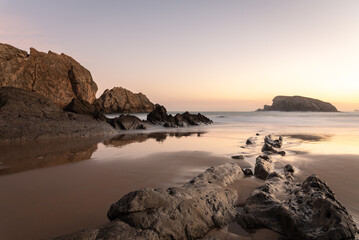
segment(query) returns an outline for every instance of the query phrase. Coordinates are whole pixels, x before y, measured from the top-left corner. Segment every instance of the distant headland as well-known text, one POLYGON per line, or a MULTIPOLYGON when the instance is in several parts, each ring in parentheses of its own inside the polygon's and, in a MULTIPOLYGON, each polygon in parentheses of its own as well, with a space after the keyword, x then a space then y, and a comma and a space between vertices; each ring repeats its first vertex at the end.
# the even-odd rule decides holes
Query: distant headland
POLYGON ((321 101, 321 100, 306 97, 298 96, 277 96, 272 100, 273 102, 271 106, 267 105, 264 105, 263 109, 259 109, 256 111, 281 111, 288 112, 292 111, 307 112, 338 112, 337 108, 333 105, 330 103, 321 101))

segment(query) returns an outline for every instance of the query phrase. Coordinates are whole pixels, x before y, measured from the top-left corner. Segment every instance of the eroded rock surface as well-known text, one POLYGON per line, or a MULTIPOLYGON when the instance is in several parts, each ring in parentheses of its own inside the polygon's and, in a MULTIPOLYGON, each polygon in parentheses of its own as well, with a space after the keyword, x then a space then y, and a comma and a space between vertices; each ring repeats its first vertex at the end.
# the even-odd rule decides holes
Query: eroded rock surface
POLYGON ((141 113, 150 112, 154 109, 154 105, 144 94, 140 93, 136 94, 124 88, 120 87, 115 87, 110 90, 106 89, 104 92, 98 99, 97 98, 94 104, 99 111, 103 113, 141 113))
POLYGON ((58 54, 50 51, 47 53, 40 52, 33 48, 30 49, 30 54, 7 44, 0 44, 0 87, 6 86, 19 88, 39 94, 48 98, 58 106, 64 108, 75 98, 87 101, 90 103, 94 102, 96 93, 98 88, 89 71, 72 58, 64 54, 58 54))
POLYGON ((315 175, 308 177, 302 184, 296 185, 293 183, 291 175, 294 171, 292 167, 286 166, 284 176, 274 172, 270 174, 264 184, 256 189, 248 199, 244 208, 244 212, 238 219, 239 224, 246 229, 265 228, 271 229, 286 236, 290 239, 306 239, 310 240, 319 239, 331 240, 342 239, 354 239, 358 232, 357 228, 352 218, 345 208, 336 199, 334 194, 326 184, 315 175))
POLYGON ((165 107, 158 104, 156 104, 154 110, 148 114, 147 119, 147 121, 153 124, 158 124, 162 125, 166 127, 183 127, 192 125, 209 124, 213 123, 213 121, 208 118, 200 113, 196 114, 191 114, 187 112, 173 116, 170 114, 168 115, 165 107))
POLYGON ((9 87, 2 87, 0 90, 0 140, 26 140, 46 138, 50 138, 80 136, 105 135, 113 135, 118 132, 104 121, 95 120, 93 116, 76 114, 71 112, 65 112, 51 101, 43 96, 21 89, 9 87))
POLYGON ((272 161, 270 157, 265 155, 261 155, 256 158, 256 162, 254 171, 254 175, 261 179, 265 180, 270 173, 274 171, 273 170, 272 161))
POLYGON ((228 224, 234 220, 237 213, 235 208, 238 198, 237 193, 225 188, 227 186, 233 182, 245 178, 242 169, 234 163, 229 163, 224 165, 209 168, 203 173, 199 175, 183 186, 165 189, 157 189, 147 188, 132 192, 126 195, 116 203, 112 205, 108 213, 108 217, 111 222, 99 228, 86 230, 58 238, 59 239, 148 239, 196 239, 202 237, 211 230, 217 227, 222 227, 228 224))
POLYGON ((302 111, 325 112, 338 112, 337 108, 331 104, 327 102, 323 102, 323 101, 311 98, 299 96, 277 96, 272 100, 273 102, 271 106, 265 104, 263 109, 259 109, 256 111, 286 111, 284 112, 291 111, 302 111))

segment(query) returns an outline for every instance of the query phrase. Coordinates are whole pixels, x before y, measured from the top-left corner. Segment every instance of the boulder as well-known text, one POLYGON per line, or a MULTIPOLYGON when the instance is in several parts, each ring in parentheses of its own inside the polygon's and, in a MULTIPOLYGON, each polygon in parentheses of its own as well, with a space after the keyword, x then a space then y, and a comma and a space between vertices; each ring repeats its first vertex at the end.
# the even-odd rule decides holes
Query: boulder
POLYGON ((35 93, 21 89, 10 87, 2 87, 0 90, 0 141, 9 140, 29 140, 45 138, 54 138, 80 136, 107 135, 113 135, 118 132, 105 122, 97 120, 92 116, 73 113, 64 111, 47 98, 35 93))
POLYGON ((112 119, 107 119, 107 121, 110 125, 116 129, 121 130, 130 130, 143 129, 147 129, 152 125, 146 121, 143 121, 138 118, 138 117, 132 115, 128 115, 122 114, 120 116, 112 119))
POLYGON ((97 110, 103 113, 143 113, 150 112, 154 109, 154 105, 144 94, 140 93, 136 94, 124 88, 120 87, 115 87, 110 90, 106 89, 102 95, 95 101, 94 105, 96 106, 97 110))
POLYGON ((292 178, 286 178, 277 173, 269 175, 263 186, 258 187, 247 200, 243 213, 238 220, 239 224, 246 229, 261 228, 268 228, 273 230, 286 236, 290 239, 305 239, 309 240, 320 239, 336 240, 337 239, 358 239, 358 230, 354 221, 344 206, 337 201, 334 194, 326 184, 315 175, 308 177, 303 183, 298 186, 292 182, 292 178))
POLYGON ((168 127, 183 127, 192 125, 209 124, 213 123, 213 121, 201 114, 200 113, 196 114, 191 114, 187 112, 180 114, 176 114, 173 118, 172 114, 168 115, 165 107, 161 105, 157 104, 156 104, 154 110, 147 115, 147 121, 153 124, 163 124, 163 126, 168 127))
POLYGON ((252 137, 248 138, 246 141, 246 145, 254 145, 255 143, 255 139, 252 137))
POLYGON ((337 108, 331 104, 327 102, 324 102, 320 100, 306 97, 298 96, 276 96, 273 100, 272 106, 266 105, 265 104, 263 109, 259 109, 256 111, 286 111, 284 112, 293 111, 298 111, 302 112, 303 111, 308 112, 306 111, 319 112, 338 112, 337 108))
POLYGON ((197 239, 203 237, 212 229, 224 227, 234 220, 237 212, 235 207, 237 203, 237 192, 230 190, 225 187, 236 181, 244 178, 244 174, 239 166, 233 163, 228 163, 224 165, 209 168, 203 173, 194 178, 188 183, 180 187, 174 187, 166 189, 162 189, 144 188, 130 193, 124 196, 117 202, 111 205, 107 215, 111 222, 98 228, 85 230, 59 238, 58 239, 142 239, 197 239))
POLYGON ((268 156, 259 156, 256 158, 256 162, 254 171, 254 175, 264 180, 265 179, 266 179, 270 172, 271 174, 272 170, 273 172, 272 161, 268 156))
POLYGON ((252 176, 253 174, 252 170, 247 168, 248 169, 243 170, 244 174, 247 176, 252 176))
POLYGON ((50 51, 47 53, 40 52, 33 48, 30 49, 30 54, 7 44, 0 44, 0 87, 6 86, 19 88, 39 94, 49 99, 61 108, 65 107, 75 98, 87 101, 92 104, 95 99, 95 95, 97 91, 97 85, 93 80, 89 71, 72 58, 64 54, 57 54, 50 51))

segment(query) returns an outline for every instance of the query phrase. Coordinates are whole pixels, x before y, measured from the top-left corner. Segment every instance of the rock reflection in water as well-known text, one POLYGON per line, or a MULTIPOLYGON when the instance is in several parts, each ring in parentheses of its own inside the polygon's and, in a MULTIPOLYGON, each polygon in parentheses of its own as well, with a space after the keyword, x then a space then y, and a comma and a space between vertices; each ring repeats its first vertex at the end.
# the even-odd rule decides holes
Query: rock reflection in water
POLYGON ((147 141, 149 139, 154 139, 158 142, 163 142, 169 137, 174 137, 178 138, 192 136, 197 135, 197 137, 199 137, 204 134, 206 133, 204 132, 154 132, 152 133, 128 134, 124 134, 118 135, 110 140, 104 141, 104 145, 115 147, 122 147, 129 144, 134 143, 139 143, 147 141))
POLYGON ((98 138, 77 138, 73 139, 64 139, 41 141, 20 142, 1 144, 0 147, 0 175, 15 173, 33 169, 53 166, 90 159, 92 155, 97 149, 97 143, 102 140, 98 138))
POLYGON ((68 163, 81 161, 90 159, 92 155, 97 149, 97 144, 103 141, 104 144, 111 147, 122 147, 134 143, 139 143, 144 142, 149 139, 154 139, 159 142, 163 142, 169 137, 174 137, 178 138, 196 135, 201 136, 205 132, 154 132, 156 133, 122 134, 117 136, 109 140, 105 140, 102 138, 72 138, 52 140, 48 140, 21 142, 16 142, 0 144, 0 175, 10 174, 38 168, 50 167, 68 163))

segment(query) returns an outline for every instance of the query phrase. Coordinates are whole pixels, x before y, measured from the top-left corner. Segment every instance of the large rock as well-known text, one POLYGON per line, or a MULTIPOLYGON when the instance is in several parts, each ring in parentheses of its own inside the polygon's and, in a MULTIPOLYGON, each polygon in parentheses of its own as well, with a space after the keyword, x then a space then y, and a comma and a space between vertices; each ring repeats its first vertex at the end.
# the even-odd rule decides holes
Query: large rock
POLYGON ((271 106, 266 105, 265 104, 263 109, 259 109, 256 111, 286 111, 284 112, 293 111, 303 111, 324 112, 336 112, 338 111, 336 107, 331 104, 327 102, 323 102, 323 101, 311 98, 304 97, 298 96, 276 96, 273 100, 273 102, 271 106))
POLYGON ((153 124, 160 124, 166 127, 183 127, 192 125, 209 124, 213 123, 213 121, 201 114, 200 113, 196 114, 191 114, 187 112, 180 114, 179 113, 174 116, 170 115, 172 114, 167 114, 167 111, 165 107, 161 105, 157 104, 156 104, 154 110, 147 115, 147 121, 153 124))
POLYGON ((254 175, 261 179, 265 180, 269 174, 273 171, 272 161, 270 157, 265 155, 261 155, 263 156, 259 156, 256 158, 256 162, 254 171, 254 175))
POLYGON ((121 87, 115 87, 110 90, 106 89, 104 92, 95 102, 96 108, 103 113, 139 113, 150 112, 154 109, 154 105, 144 94, 140 93, 136 94, 128 90, 121 87))
POLYGON ((116 203, 112 204, 107 214, 111 222, 95 229, 90 229, 58 238, 71 240, 76 239, 146 239, 150 240, 159 239, 197 239, 204 236, 211 230, 217 227, 223 227, 233 221, 237 213, 235 207, 237 203, 237 192, 224 188, 233 182, 244 178, 244 174, 239 166, 233 163, 227 164, 210 168, 181 187, 177 187, 165 189, 157 189, 147 188, 135 191, 128 194, 123 197, 116 203))
POLYGON ((89 71, 72 58, 64 54, 57 54, 50 51, 47 53, 40 52, 33 48, 30 49, 30 54, 7 44, 0 44, 0 87, 7 86, 19 88, 39 94, 48 98, 58 106, 64 108, 75 98, 88 101, 89 103, 93 103, 95 99, 95 95, 97 91, 97 85, 93 80, 89 71))
POLYGON ((259 187, 252 193, 251 197, 247 199, 243 214, 239 217, 238 222, 246 229, 268 228, 273 230, 286 236, 290 239, 305 239, 310 240, 321 239, 325 240, 350 239, 357 239, 358 230, 352 218, 345 208, 336 199, 334 194, 324 182, 314 175, 307 178, 303 183, 298 186, 292 182, 292 169, 286 167, 285 172, 285 176, 275 173, 271 173, 263 185, 259 187))
POLYGON ((105 122, 94 119, 92 115, 82 115, 70 112, 66 112, 52 102, 48 99, 38 94, 21 89, 9 87, 2 87, 0 90, 0 141, 5 140, 26 140, 46 138, 51 138, 81 136, 106 135, 112 135, 118 132, 105 122))

